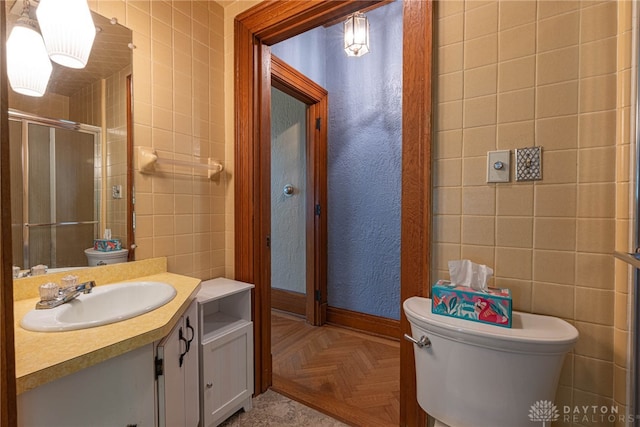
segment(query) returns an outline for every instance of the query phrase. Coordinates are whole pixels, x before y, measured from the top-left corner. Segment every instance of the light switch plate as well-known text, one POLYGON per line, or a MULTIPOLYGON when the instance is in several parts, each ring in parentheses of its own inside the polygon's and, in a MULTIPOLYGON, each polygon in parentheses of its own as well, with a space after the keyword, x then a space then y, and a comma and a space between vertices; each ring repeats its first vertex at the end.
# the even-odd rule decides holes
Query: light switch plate
POLYGON ((541 155, 542 147, 526 147, 528 148, 516 149, 515 152, 515 165, 516 181, 527 181, 542 180, 542 160, 541 155))
POLYGON ((122 197, 122 185, 115 185, 113 186, 112 187, 112 198, 115 199, 121 199, 122 197))
POLYGON ((491 151, 487 153, 487 182, 510 182, 510 150, 502 150, 500 151, 491 151))

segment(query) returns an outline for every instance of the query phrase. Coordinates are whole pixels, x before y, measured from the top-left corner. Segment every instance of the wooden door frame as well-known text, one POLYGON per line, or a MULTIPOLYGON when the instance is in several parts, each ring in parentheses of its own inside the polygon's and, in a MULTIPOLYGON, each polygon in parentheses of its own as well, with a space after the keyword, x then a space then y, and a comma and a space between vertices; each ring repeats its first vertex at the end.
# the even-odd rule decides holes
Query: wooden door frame
MULTIPOLYGON (((269 140, 270 107, 268 103, 270 88, 270 51, 268 46, 377 3, 373 0, 317 1, 287 1, 267 0, 238 15, 235 20, 235 74, 235 186, 235 275, 237 279, 255 284, 253 306, 255 362, 255 394, 266 391, 272 381, 270 345, 270 289, 265 287, 270 257, 265 242, 267 234, 263 217, 270 214, 265 210, 265 186, 263 169, 268 166, 261 147, 269 140)), ((431 164, 432 109, 431 105, 432 35, 432 0, 404 0, 403 5, 403 103, 401 245, 401 302, 413 295, 428 295, 430 287, 431 164)), ((401 339, 400 354, 401 365, 400 426, 425 425, 426 416, 417 403, 415 370, 412 344, 401 339)), ((401 309, 401 334, 410 332, 410 326, 401 309)))
MULTIPOLYGON (((326 320, 327 296, 326 288, 327 254, 327 133, 328 111, 328 91, 298 71, 276 56, 271 54, 269 48, 263 50, 265 56, 264 60, 270 62, 271 86, 308 105, 306 115, 307 130, 306 137, 306 199, 305 203, 306 237, 306 278, 305 317, 310 324, 318 326, 324 324, 326 320), (320 206, 320 213, 316 214, 315 206, 320 206)), ((262 180, 270 180, 270 160, 268 171, 262 171, 267 175, 262 180)), ((270 94, 263 102, 271 104, 270 94)), ((270 151, 270 145, 264 144, 266 149, 270 151)), ((269 276, 269 288, 271 284, 269 276)))
POLYGON ((135 252, 136 246, 135 242, 134 217, 134 206, 133 202, 134 180, 133 173, 134 167, 133 163, 134 155, 133 128, 133 89, 132 74, 126 75, 126 121, 127 135, 126 140, 127 168, 126 179, 127 183, 126 198, 127 223, 126 228, 126 249, 128 249, 128 261, 135 261, 135 252))
MULTIPOLYGON (((0 425, 10 427, 17 426, 17 403, 15 365, 13 291, 11 227, 11 209, 2 209, 0 216, 0 240, 2 244, 0 251, 0 425)), ((5 55, 0 55, 0 204, 5 207, 10 205, 10 166, 8 112, 8 92, 5 55)), ((5 8, 5 1, 0 1, 0 45, 5 46, 6 29, 5 8)))

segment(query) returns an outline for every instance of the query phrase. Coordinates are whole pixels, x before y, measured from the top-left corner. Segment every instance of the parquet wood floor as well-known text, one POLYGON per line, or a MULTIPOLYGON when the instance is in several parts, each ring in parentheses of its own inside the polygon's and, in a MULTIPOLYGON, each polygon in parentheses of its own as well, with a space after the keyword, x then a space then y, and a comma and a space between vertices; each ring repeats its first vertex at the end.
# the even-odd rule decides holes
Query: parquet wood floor
POLYGON ((350 425, 367 427, 380 426, 399 426, 399 369, 399 342, 329 325, 315 327, 307 324, 304 319, 273 310, 272 318, 273 390, 325 413, 350 425))

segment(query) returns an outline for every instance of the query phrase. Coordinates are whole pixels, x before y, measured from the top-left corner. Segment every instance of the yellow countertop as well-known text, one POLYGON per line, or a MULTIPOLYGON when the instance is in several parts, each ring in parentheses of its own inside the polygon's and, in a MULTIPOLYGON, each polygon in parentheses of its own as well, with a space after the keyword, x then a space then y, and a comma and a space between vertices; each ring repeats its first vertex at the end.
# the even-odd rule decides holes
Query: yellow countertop
POLYGON ((127 320, 93 328, 62 332, 34 332, 23 329, 20 325, 20 319, 34 307, 39 298, 16 299, 14 307, 17 392, 19 394, 49 382, 161 339, 170 332, 196 295, 200 286, 200 279, 164 272, 121 281, 145 280, 166 282, 174 286, 177 292, 173 300, 161 307, 148 313, 127 320))

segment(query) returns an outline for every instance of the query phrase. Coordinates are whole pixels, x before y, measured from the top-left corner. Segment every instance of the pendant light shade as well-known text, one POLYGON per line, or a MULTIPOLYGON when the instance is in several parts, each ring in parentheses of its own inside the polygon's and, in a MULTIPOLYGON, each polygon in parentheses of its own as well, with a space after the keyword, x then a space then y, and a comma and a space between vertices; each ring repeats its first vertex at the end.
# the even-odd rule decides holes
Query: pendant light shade
POLYGON ((357 57, 362 56, 369 52, 369 23, 367 18, 363 13, 356 12, 347 19, 344 23, 344 48, 347 55, 357 57))
POLYGON ((48 54, 52 61, 70 68, 84 68, 87 63, 95 37, 96 31, 87 2, 87 0, 40 0, 36 13, 48 54))
POLYGON ((52 70, 52 65, 49 59, 42 37, 28 19, 20 18, 12 30, 6 43, 7 67, 7 72, 10 85, 15 92, 25 95, 39 97, 44 96, 52 70))

